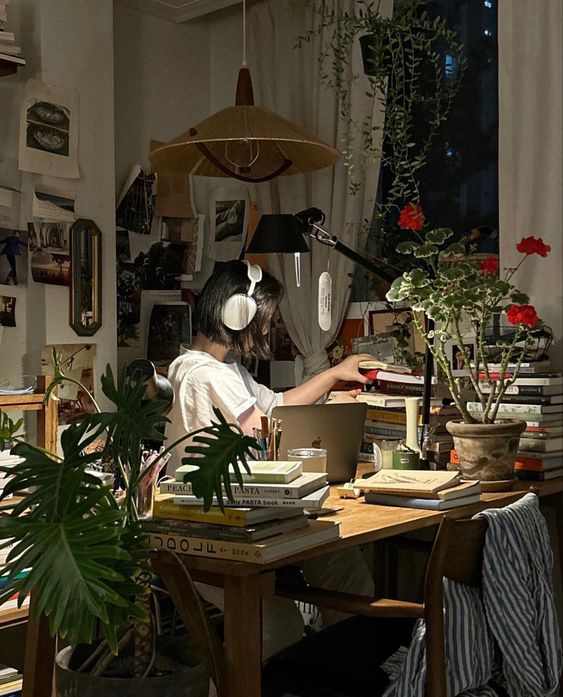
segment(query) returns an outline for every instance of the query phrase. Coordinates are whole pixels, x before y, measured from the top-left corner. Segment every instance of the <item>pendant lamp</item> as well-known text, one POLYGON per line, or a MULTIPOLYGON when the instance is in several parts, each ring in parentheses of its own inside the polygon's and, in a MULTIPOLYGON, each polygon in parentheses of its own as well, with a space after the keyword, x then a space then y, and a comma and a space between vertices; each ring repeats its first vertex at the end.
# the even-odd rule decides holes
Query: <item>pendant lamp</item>
POLYGON ((336 149, 303 130, 298 126, 267 109, 255 105, 250 71, 246 66, 246 6, 243 0, 243 62, 238 77, 235 106, 228 107, 214 114, 167 143, 152 151, 149 158, 155 169, 177 171, 203 176, 228 177, 251 183, 261 183, 279 176, 306 173, 335 164, 341 154, 336 149))

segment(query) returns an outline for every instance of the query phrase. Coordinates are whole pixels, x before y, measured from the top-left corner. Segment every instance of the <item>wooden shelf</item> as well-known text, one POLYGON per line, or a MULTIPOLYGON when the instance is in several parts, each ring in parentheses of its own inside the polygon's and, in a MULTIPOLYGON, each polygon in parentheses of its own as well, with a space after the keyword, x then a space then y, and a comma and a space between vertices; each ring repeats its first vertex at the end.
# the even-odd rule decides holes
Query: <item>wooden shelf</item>
POLYGON ((26 606, 19 609, 17 608, 13 608, 5 610, 0 609, 0 630, 4 629, 17 624, 27 621, 29 606, 26 606))
POLYGON ((0 58, 0 76, 6 76, 17 72, 18 67, 25 67, 25 64, 21 64, 4 58, 0 58))

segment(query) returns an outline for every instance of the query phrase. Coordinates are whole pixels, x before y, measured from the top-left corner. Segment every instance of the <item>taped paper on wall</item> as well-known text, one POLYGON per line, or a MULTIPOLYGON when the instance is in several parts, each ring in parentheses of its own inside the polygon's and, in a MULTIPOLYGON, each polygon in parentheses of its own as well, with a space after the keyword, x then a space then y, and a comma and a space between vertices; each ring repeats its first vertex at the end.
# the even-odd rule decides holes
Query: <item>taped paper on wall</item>
POLYGON ((80 176, 78 162, 78 112, 79 96, 77 92, 59 88, 31 79, 27 83, 20 113, 19 166, 21 170, 68 178, 76 178, 80 176))

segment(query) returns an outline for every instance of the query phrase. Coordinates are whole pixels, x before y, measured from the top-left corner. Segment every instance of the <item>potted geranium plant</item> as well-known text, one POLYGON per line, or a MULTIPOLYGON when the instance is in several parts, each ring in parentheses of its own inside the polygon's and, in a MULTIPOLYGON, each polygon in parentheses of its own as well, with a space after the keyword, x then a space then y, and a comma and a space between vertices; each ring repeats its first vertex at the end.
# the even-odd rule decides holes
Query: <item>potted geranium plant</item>
MULTIPOLYGON (((109 366, 101 379, 101 390, 115 408, 111 411, 101 411, 90 393, 96 412, 69 426, 61 435, 62 457, 26 442, 17 434, 21 425, 0 411, 0 448, 12 444, 11 452, 22 460, 1 470, 11 477, 0 497, 28 491, 13 507, 10 514, 0 517, 0 549, 11 539, 16 542, 1 573, 5 580, 0 595, 0 603, 18 592, 21 603, 32 590, 31 620, 47 615, 52 636, 64 636, 72 648, 63 650, 57 658, 57 694, 87 697, 112 694, 159 697, 207 697, 209 676, 199 657, 187 656, 179 636, 164 647, 158 643, 150 604, 150 551, 140 523, 138 495, 159 460, 143 468, 141 455, 144 440, 161 441, 165 438, 156 425, 165 421, 170 402, 146 398, 144 377, 123 367, 116 381, 109 366), (122 484, 116 493, 88 468, 100 459, 100 452, 89 452, 89 445, 106 440, 102 460, 109 459, 122 484)), ((200 455, 201 467, 191 475, 196 494, 210 501, 214 493, 222 504, 221 483, 230 492, 229 469, 233 470, 242 485, 241 465, 248 469, 246 458, 256 442, 228 423, 217 410, 215 424, 200 430, 193 444, 184 448, 188 455, 194 451, 200 455)), ((53 396, 56 386, 71 378, 65 377, 55 353, 55 378, 46 397, 53 396)), ((160 455, 165 458, 167 450, 182 446, 196 431, 171 444, 160 455)))
POLYGON ((408 300, 414 312, 413 320, 444 377, 452 397, 463 419, 447 423, 448 431, 453 435, 462 470, 467 477, 485 480, 511 480, 520 434, 526 427, 525 421, 500 419, 499 407, 508 388, 513 383, 542 323, 528 297, 514 286, 512 280, 518 268, 532 253, 546 258, 551 247, 535 236, 523 238, 515 247, 523 256, 517 267, 506 269, 504 276, 499 277, 499 260, 494 256, 472 259, 463 243, 451 241, 454 233, 449 227, 424 231, 425 221, 423 210, 419 205, 410 203, 404 206, 399 215, 398 226, 408 238, 397 247, 398 252, 413 257, 413 267, 396 279, 387 294, 389 301, 408 300), (480 406, 470 412, 463 397, 462 377, 454 376, 449 353, 453 341, 459 349, 466 374, 480 406), (493 354, 487 330, 499 315, 514 329, 510 334, 495 341, 493 354), (468 349, 467 335, 471 332, 474 337, 474 352, 468 349), (479 450, 479 437, 485 437, 484 448, 479 450), (417 311, 421 312, 432 322, 425 322, 417 311), (490 366, 494 354, 494 371, 490 366))

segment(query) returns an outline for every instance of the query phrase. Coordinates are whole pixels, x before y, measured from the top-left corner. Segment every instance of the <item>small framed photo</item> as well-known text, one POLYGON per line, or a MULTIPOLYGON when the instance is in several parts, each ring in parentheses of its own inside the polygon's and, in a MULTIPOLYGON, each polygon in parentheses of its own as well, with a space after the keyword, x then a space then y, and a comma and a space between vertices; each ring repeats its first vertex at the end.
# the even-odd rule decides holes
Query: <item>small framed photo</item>
POLYGON ((475 337, 463 337, 463 344, 456 340, 451 340, 446 343, 446 350, 453 377, 462 377, 469 374, 468 367, 468 361, 474 361, 476 354, 476 342, 475 337))

